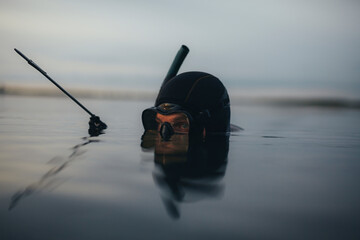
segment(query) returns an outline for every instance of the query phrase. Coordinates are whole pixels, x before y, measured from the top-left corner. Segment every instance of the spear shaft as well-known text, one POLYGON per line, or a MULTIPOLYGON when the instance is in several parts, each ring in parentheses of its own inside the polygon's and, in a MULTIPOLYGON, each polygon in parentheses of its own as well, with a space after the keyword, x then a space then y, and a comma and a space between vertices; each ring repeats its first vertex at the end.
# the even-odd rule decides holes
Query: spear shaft
POLYGON ((25 56, 25 55, 15 48, 14 49, 15 51, 29 63, 27 64, 29 64, 37 70, 49 80, 65 94, 77 104, 84 110, 92 117, 94 117, 96 116, 92 113, 76 99, 64 89, 58 84, 49 76, 48 76, 46 72, 40 68, 37 64, 30 59, 25 56))

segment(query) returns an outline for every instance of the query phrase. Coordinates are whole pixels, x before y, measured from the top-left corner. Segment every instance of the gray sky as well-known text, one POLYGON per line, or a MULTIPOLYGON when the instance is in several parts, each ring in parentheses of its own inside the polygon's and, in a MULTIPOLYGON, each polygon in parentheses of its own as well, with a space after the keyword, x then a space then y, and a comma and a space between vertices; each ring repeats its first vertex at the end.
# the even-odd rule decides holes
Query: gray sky
POLYGON ((217 75, 229 89, 275 91, 322 92, 342 96, 357 96, 360 89, 360 0, 301 0, 297 1, 285 0, 203 1, 83 1, 54 0, 50 1, 36 0, 1 0, 0 5, 0 83, 41 83, 48 84, 45 79, 23 61, 12 49, 16 47, 37 63, 55 79, 66 86, 105 86, 115 88, 158 88, 173 58, 182 43, 190 47, 190 53, 180 71, 201 70, 217 75))

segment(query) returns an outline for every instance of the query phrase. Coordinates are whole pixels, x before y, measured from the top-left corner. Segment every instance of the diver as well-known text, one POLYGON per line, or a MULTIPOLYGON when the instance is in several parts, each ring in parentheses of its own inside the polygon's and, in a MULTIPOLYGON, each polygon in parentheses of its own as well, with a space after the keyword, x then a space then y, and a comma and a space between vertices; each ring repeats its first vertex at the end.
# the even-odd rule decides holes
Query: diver
POLYGON ((153 174, 154 181, 160 188, 163 202, 169 215, 175 219, 180 218, 180 202, 191 202, 195 199, 210 198, 221 196, 223 189, 222 179, 225 174, 229 147, 230 117, 230 100, 226 89, 218 78, 208 73, 202 72, 187 72, 176 75, 185 57, 189 50, 186 46, 182 46, 177 55, 161 87, 153 107, 145 109, 142 114, 142 121, 145 131, 142 137, 141 147, 145 151, 153 150, 156 169, 153 174))
POLYGON ((161 137, 165 140, 169 140, 173 134, 203 135, 203 137, 215 134, 228 134, 230 130, 230 100, 226 89, 220 80, 216 77, 208 73, 202 72, 187 72, 177 75, 179 69, 189 50, 185 45, 182 45, 173 62, 163 82, 155 102, 155 106, 144 110, 142 114, 142 121, 145 131, 155 131, 160 133, 161 137))
POLYGON ((219 134, 228 134, 230 130, 230 100, 226 89, 219 79, 212 75, 204 72, 185 72, 174 77, 165 83, 160 90, 155 103, 155 106, 144 110, 142 114, 142 121, 145 131, 151 130, 159 132, 161 136, 164 140, 168 140, 174 134, 180 134, 201 135, 204 137, 208 135, 219 134))

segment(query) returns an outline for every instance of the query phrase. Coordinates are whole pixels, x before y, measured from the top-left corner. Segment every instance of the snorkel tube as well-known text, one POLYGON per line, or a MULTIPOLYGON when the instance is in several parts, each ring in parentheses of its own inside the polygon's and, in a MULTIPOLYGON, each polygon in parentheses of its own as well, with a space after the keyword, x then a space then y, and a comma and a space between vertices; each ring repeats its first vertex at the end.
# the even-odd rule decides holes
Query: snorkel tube
MULTIPOLYGON (((182 64, 190 50, 189 49, 187 46, 183 45, 182 45, 178 51, 172 63, 164 80, 163 81, 159 92, 160 92, 164 85, 171 79, 176 76, 182 64)), ((158 95, 157 99, 159 97, 158 95)), ((156 98, 156 100, 155 103, 157 100, 156 98)))
POLYGON ((187 46, 183 45, 182 45, 175 57, 163 82, 161 86, 161 88, 172 78, 176 76, 184 60, 189 52, 189 48, 187 46))

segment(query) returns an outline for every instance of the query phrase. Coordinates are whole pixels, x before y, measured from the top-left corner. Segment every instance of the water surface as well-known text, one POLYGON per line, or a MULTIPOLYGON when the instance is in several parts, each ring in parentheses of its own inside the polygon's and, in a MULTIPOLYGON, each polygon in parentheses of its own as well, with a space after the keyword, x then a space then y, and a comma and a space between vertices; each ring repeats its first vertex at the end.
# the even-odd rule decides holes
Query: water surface
POLYGON ((232 106, 232 122, 246 129, 230 135, 227 159, 215 169, 219 174, 215 177, 205 175, 196 179, 182 175, 171 183, 153 151, 141 147, 142 126, 140 118, 143 109, 152 105, 152 102, 120 101, 81 99, 82 103, 102 118, 109 126, 105 134, 90 138, 87 133, 88 116, 67 98, 14 97, 1 95, 0 103, 0 239, 211 239, 360 239, 360 130, 359 125, 360 111, 348 109, 286 107, 232 106))

